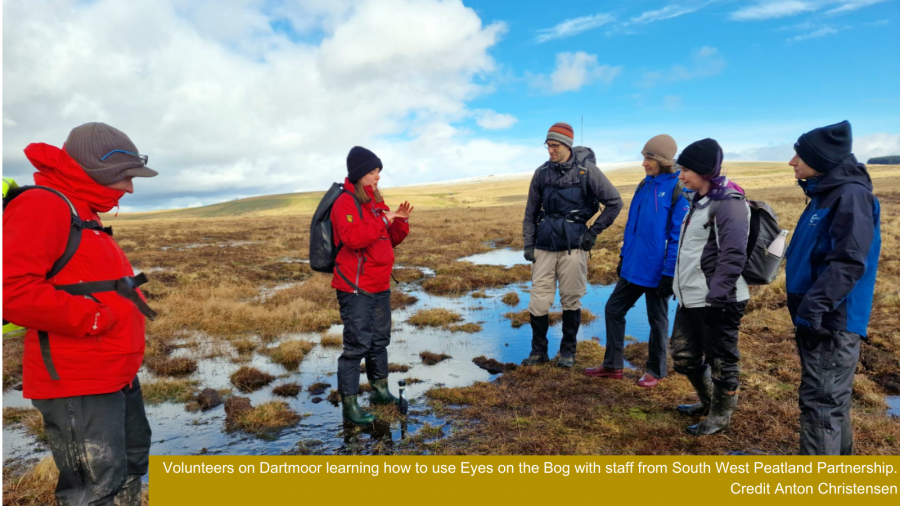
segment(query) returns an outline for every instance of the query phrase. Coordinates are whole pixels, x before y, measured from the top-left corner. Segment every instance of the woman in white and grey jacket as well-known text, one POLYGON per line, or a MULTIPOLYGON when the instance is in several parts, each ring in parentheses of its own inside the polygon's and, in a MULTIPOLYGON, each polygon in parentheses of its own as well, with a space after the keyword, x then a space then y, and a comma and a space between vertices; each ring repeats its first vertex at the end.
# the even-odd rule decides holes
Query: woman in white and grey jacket
POLYGON ((694 190, 689 198, 690 208, 683 222, 674 278, 673 289, 679 303, 675 318, 670 346, 675 371, 686 375, 695 388, 700 399, 700 404, 678 406, 678 410, 690 415, 709 414, 702 422, 687 429, 693 435, 715 434, 727 428, 736 405, 739 374, 738 330, 749 296, 748 286, 741 274, 745 265, 751 213, 740 187, 730 182, 721 174, 722 149, 714 139, 705 139, 694 143, 683 150, 677 161, 686 190, 694 190))

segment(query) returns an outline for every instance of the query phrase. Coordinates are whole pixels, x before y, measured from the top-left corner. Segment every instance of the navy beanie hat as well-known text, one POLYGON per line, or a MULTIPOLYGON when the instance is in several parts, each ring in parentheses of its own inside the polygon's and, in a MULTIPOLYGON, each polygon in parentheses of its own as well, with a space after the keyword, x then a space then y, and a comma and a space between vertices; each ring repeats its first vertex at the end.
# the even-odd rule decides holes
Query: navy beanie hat
POLYGON ((815 129, 801 135, 794 146, 795 151, 805 163, 818 172, 825 172, 835 167, 852 154, 852 133, 850 123, 846 120, 839 123, 815 129))
POLYGON ((721 165, 722 157, 722 150, 718 142, 711 138, 707 138, 688 145, 679 155, 676 163, 706 178, 715 177, 717 171, 721 165))
POLYGON ((347 162, 348 178, 350 182, 354 184, 364 176, 373 170, 379 168, 383 168, 382 161, 371 151, 365 148, 358 146, 354 146, 350 151, 347 157, 347 162))

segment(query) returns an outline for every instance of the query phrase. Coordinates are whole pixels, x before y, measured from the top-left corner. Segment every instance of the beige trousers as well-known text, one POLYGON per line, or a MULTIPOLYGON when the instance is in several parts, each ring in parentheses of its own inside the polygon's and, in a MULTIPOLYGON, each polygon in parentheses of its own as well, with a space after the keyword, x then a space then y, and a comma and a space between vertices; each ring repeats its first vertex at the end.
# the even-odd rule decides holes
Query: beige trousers
POLYGON ((588 253, 580 248, 571 250, 571 254, 567 251, 554 252, 536 249, 535 254, 536 260, 532 267, 532 286, 528 312, 535 316, 542 316, 547 315, 554 301, 557 283, 560 295, 560 303, 563 310, 579 310, 581 306, 581 298, 586 294, 588 253))

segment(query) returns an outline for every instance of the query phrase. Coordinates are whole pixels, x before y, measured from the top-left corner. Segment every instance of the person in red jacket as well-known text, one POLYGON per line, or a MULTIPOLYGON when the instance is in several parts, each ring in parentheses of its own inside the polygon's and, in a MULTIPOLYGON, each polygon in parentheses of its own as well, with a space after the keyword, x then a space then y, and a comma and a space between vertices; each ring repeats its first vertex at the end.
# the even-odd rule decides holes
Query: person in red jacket
POLYGON ((154 177, 157 172, 145 166, 147 160, 124 133, 103 123, 89 123, 72 129, 62 149, 41 143, 27 145, 25 155, 37 169, 34 183, 61 192, 65 199, 51 191, 39 189, 26 190, 10 201, 3 214, 3 319, 27 328, 24 344, 23 371, 23 393, 42 414, 51 452, 60 473, 55 495, 59 504, 140 504, 141 476, 147 473, 151 432, 146 416, 137 373, 143 359, 145 340, 145 316, 156 315, 147 307, 128 259, 101 223, 98 213, 109 212, 125 193, 133 193, 132 177, 154 177), (80 246, 58 274, 51 272, 66 250, 75 212, 82 222, 80 246))
POLYGON ((367 425, 374 421, 374 416, 360 408, 357 400, 359 385, 361 359, 366 359, 366 373, 372 388, 370 402, 374 404, 388 404, 400 401, 388 390, 388 364, 387 347, 390 343, 391 324, 390 289, 390 277, 394 261, 394 248, 402 242, 409 232, 408 218, 413 208, 405 201, 393 213, 385 203, 377 187, 383 165, 380 159, 368 149, 357 146, 351 149, 347 158, 348 175, 344 183, 345 192, 338 197, 333 206, 331 215, 335 244, 339 248, 331 287, 336 288, 343 325, 343 352, 338 361, 338 388, 342 401, 342 411, 344 419, 358 425, 367 425))

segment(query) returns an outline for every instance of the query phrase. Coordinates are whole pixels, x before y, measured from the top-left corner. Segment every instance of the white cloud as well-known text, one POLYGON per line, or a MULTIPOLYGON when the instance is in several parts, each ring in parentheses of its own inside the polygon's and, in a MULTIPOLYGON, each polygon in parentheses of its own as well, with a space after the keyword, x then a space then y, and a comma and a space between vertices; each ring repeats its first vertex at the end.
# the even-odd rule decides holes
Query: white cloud
POLYGON ((560 38, 570 37, 589 30, 597 28, 609 23, 612 23, 615 19, 612 15, 604 13, 580 17, 566 20, 550 28, 538 30, 538 34, 535 38, 536 42, 541 43, 560 38))
POLYGON ((664 98, 663 103, 663 108, 668 111, 675 111, 681 109, 683 105, 683 96, 669 95, 664 98))
POLYGON ((560 93, 579 90, 584 86, 596 82, 608 84, 620 74, 622 66, 599 65, 597 61, 597 56, 580 51, 575 53, 567 52, 559 53, 556 57, 556 67, 549 77, 542 75, 535 76, 534 83, 537 87, 551 93, 560 93))
POLYGON ((490 110, 479 110, 474 112, 476 113, 476 123, 481 127, 487 129, 505 129, 514 125, 519 120, 513 115, 500 113, 490 110))
MULTIPOLYGON (((20 152, 29 142, 46 142, 60 146, 71 128, 87 121, 104 121, 128 133, 161 176, 136 182, 138 193, 123 200, 132 210, 216 202, 241 196, 323 188, 344 176, 346 151, 355 144, 371 147, 386 163, 384 184, 444 179, 419 168, 440 166, 451 152, 463 171, 487 170, 479 160, 491 159, 490 171, 521 170, 521 163, 535 154, 510 144, 471 141, 467 132, 454 129, 451 124, 473 115, 466 102, 486 92, 485 81, 496 69, 489 52, 506 30, 502 22, 484 26, 476 13, 458 0, 368 0, 360 2, 312 0, 279 4, 258 0, 198 3, 185 0, 150 0, 116 1, 39 0, 4 3, 4 138, 4 172, 25 178, 33 171, 20 152)), ((477 115, 489 129, 516 120, 509 115, 477 115)))
POLYGON ((745 7, 731 13, 730 18, 733 20, 742 21, 761 20, 791 16, 805 12, 810 12, 816 10, 816 6, 813 2, 793 0, 786 1, 774 0, 764 0, 753 5, 745 7))
POLYGON ((887 1, 888 0, 791 0, 787 1, 773 0, 757 0, 754 4, 734 11, 730 15, 730 19, 738 21, 752 21, 770 19, 792 16, 806 12, 816 12, 826 9, 825 14, 834 15, 842 14, 887 1))
POLYGON ((669 5, 657 10, 644 12, 639 16, 633 18, 629 21, 633 24, 645 24, 677 17, 686 14, 694 12, 706 6, 708 3, 683 6, 675 4, 669 5))
POLYGON ((829 35, 838 33, 840 30, 829 26, 825 26, 806 34, 797 35, 788 39, 787 38, 788 42, 797 42, 809 39, 820 38, 829 35))
POLYGON ((720 55, 716 47, 704 46, 692 53, 690 65, 675 65, 666 70, 645 72, 641 85, 647 87, 651 87, 663 82, 686 81, 716 75, 722 72, 727 67, 727 62, 724 57, 720 55))

